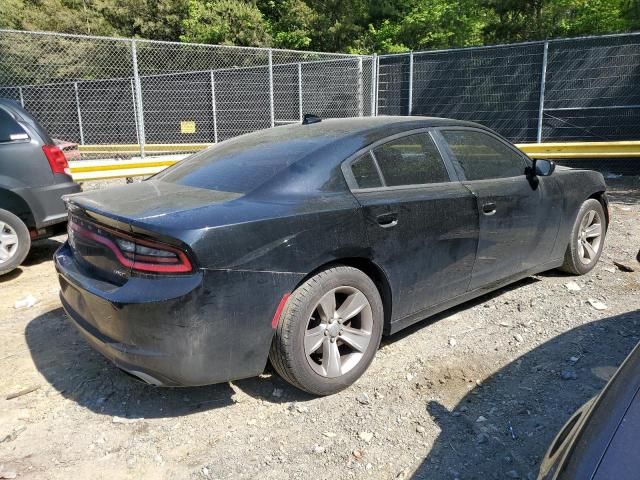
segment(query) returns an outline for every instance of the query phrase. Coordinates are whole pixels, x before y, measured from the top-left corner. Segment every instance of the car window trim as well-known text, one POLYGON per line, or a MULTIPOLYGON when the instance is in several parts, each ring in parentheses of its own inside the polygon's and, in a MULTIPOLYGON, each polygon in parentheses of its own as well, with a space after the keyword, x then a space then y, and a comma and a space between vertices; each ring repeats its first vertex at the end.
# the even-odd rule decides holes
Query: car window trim
POLYGON ((503 138, 491 131, 482 128, 462 126, 444 126, 442 127, 436 127, 432 129, 435 136, 438 140, 454 168, 460 181, 469 182, 477 182, 491 180, 496 180, 514 178, 518 178, 525 175, 525 171, 520 175, 505 177, 500 177, 484 179, 472 180, 467 179, 464 171, 458 162, 448 143, 442 134, 443 131, 474 131, 492 137, 507 147, 521 158, 525 164, 525 168, 531 166, 531 160, 527 155, 512 144, 507 140, 503 138))
POLYGON ((439 185, 456 182, 460 180, 448 158, 444 154, 433 134, 434 128, 423 128, 425 127, 401 132, 381 139, 359 150, 344 161, 341 166, 345 179, 349 188, 352 193, 361 193, 381 191, 391 191, 395 190, 423 188, 427 186, 439 185), (400 138, 421 133, 426 134, 431 140, 435 146, 445 167, 449 180, 445 182, 437 182, 392 186, 388 186, 373 151, 377 147, 400 138), (382 186, 369 188, 359 188, 356 180, 351 169, 351 165, 366 153, 369 153, 373 161, 381 181, 382 186))
POLYGON ((351 180, 356 189, 363 190, 356 185, 358 185, 354 175, 353 174, 352 166, 358 161, 368 156, 371 161, 378 176, 381 186, 379 187, 371 187, 366 189, 377 189, 386 187, 386 181, 375 156, 372 150, 368 149, 361 154, 349 161, 348 171, 351 178, 347 180, 346 170, 343 169, 343 173, 345 173, 345 177, 349 186, 350 190, 354 190, 349 182, 351 180))

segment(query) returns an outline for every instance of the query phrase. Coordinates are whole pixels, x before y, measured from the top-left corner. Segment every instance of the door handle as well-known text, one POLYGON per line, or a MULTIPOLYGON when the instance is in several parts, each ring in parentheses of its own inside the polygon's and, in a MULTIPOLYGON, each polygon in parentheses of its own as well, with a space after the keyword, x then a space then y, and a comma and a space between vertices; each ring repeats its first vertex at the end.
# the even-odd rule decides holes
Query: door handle
POLYGON ((496 204, 492 202, 487 203, 483 204, 482 208, 483 214, 488 215, 492 215, 496 213, 496 204))
POLYGON ((398 223, 397 213, 387 213, 383 214, 377 216, 376 219, 377 223, 383 228, 390 228, 396 226, 398 223))

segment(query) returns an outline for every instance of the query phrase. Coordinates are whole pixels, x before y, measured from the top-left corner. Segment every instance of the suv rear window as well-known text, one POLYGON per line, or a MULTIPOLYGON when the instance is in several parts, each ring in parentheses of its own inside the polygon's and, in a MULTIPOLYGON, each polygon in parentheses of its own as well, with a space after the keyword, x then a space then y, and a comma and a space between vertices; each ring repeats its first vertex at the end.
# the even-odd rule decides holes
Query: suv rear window
POLYGON ((278 127, 228 140, 193 155, 153 177, 160 181, 207 189, 244 194, 254 190, 291 165, 326 143, 321 136, 296 137, 288 134, 288 130, 278 127))
POLYGON ((13 141, 26 140, 30 139, 27 132, 19 125, 12 115, 0 107, 0 143, 4 143, 13 141))

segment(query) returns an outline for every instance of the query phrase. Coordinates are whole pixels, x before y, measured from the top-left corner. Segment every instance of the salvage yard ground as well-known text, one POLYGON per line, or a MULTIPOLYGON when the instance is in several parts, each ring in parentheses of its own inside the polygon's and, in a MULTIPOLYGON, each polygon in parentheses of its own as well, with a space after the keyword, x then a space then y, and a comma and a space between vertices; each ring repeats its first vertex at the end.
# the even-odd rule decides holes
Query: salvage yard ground
POLYGON ((19 479, 150 478, 234 479, 381 478, 452 479, 535 478, 541 458, 558 430, 576 408, 595 394, 640 338, 640 264, 634 259, 640 247, 640 176, 610 180, 613 219, 600 264, 586 277, 572 277, 556 272, 543 273, 451 310, 385 340, 368 373, 353 387, 326 399, 306 396, 269 372, 258 378, 201 388, 159 389, 144 385, 128 377, 88 347, 66 320, 59 302, 56 276, 50 258, 64 237, 38 243, 21 269, 0 280, 0 476, 15 473, 19 479), (624 272, 614 265, 615 260, 631 266, 636 272, 624 272), (15 308, 17 301, 26 299, 24 307, 15 308))

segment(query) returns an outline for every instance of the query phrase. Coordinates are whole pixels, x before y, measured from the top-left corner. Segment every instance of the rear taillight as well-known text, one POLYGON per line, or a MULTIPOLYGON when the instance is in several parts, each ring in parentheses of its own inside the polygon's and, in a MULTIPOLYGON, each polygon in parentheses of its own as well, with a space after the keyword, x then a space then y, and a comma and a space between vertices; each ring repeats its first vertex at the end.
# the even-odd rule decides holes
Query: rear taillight
POLYGON ((73 237, 77 235, 107 247, 115 256, 120 264, 135 271, 164 274, 187 273, 194 269, 186 253, 177 248, 159 241, 138 238, 117 230, 87 222, 79 221, 71 216, 68 226, 70 233, 70 243, 73 243, 73 237))
POLYGON ((64 174, 68 175, 70 174, 68 162, 64 154, 61 149, 54 145, 43 145, 42 149, 48 161, 53 174, 64 174))

